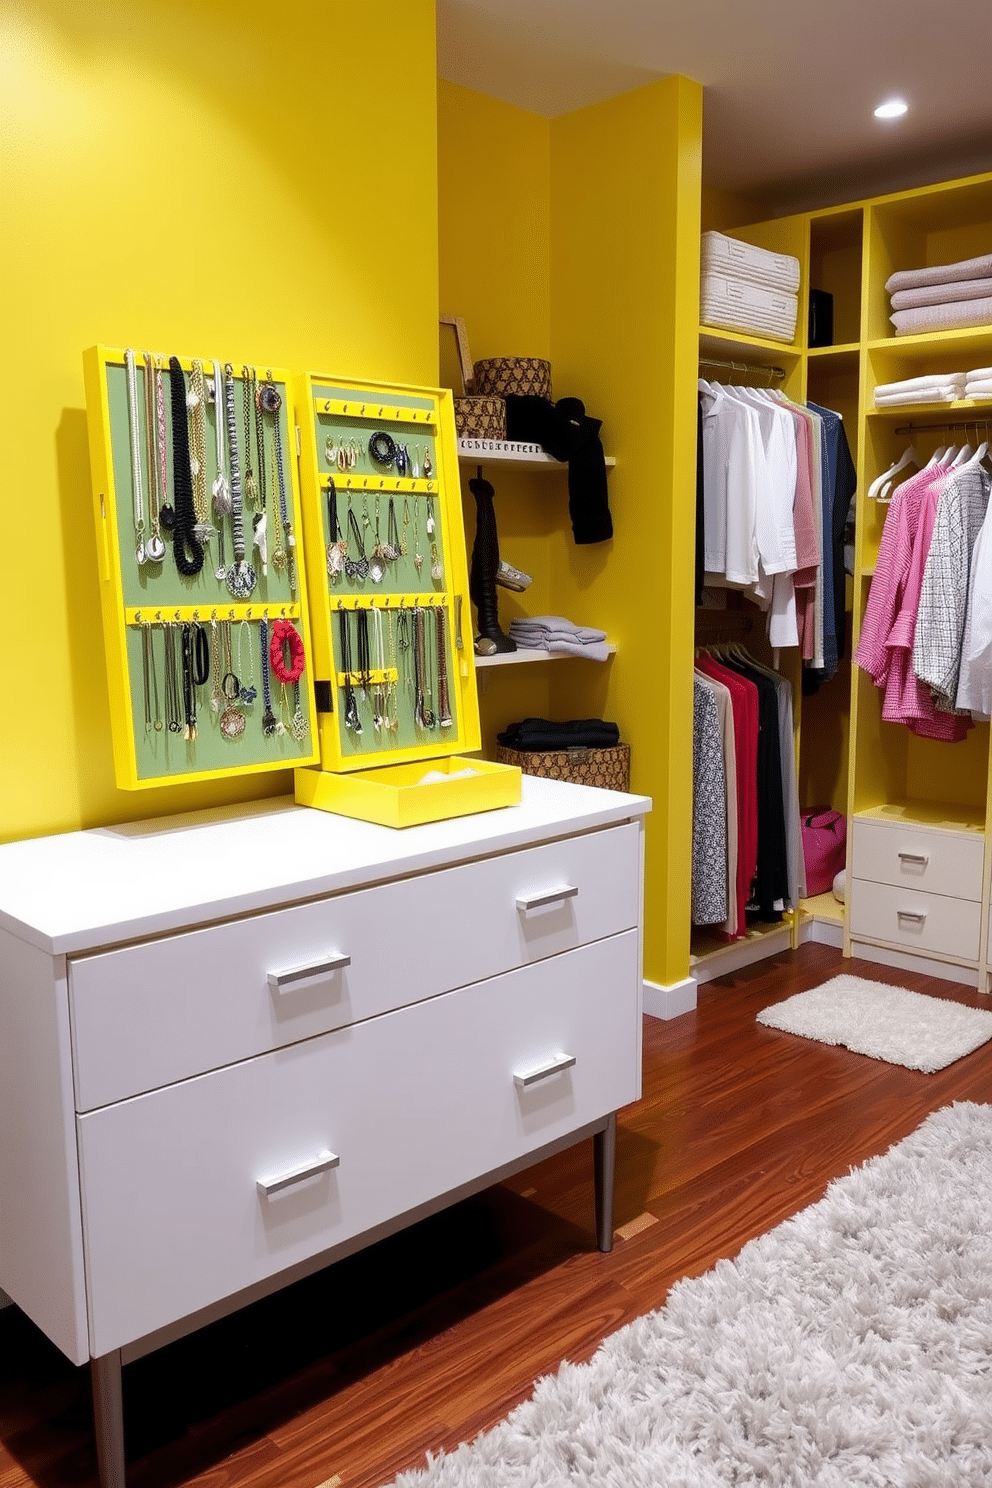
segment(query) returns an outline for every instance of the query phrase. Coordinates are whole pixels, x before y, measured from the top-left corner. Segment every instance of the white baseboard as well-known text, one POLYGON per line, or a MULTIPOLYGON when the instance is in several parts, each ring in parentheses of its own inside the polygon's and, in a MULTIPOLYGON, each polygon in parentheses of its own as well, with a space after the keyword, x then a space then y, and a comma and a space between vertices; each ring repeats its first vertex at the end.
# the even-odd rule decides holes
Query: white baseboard
POLYGON ((844 929, 842 924, 831 921, 814 919, 800 929, 800 938, 801 942, 810 941, 827 945, 837 948, 843 948, 844 940, 844 929))
POLYGON ((669 1021, 697 1007, 696 979, 690 976, 678 982, 668 985, 658 984, 645 980, 643 984, 643 1011, 650 1016, 669 1021))
POLYGON ((861 941, 851 940, 851 957, 870 962, 872 961, 902 970, 924 974, 931 977, 978 988, 978 970, 939 961, 922 956, 861 941))

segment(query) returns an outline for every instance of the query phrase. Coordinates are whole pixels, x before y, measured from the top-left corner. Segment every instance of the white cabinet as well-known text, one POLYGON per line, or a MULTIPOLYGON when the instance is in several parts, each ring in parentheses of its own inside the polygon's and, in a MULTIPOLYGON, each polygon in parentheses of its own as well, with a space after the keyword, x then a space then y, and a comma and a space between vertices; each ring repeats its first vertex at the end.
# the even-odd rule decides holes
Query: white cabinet
POLYGON ((521 806, 398 833, 282 803, 8 845, 0 856, 0 1285, 75 1362, 92 1361, 102 1482, 109 1488, 123 1484, 120 1363, 585 1136, 595 1138, 598 1243, 611 1245, 614 1112, 640 1094, 641 932, 644 799, 526 777, 521 806))

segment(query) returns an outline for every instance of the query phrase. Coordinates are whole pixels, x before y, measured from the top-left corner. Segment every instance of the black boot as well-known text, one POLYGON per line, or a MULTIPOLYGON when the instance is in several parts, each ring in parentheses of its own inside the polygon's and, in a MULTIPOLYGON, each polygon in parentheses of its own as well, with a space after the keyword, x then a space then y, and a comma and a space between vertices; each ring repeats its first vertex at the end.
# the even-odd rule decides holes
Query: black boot
POLYGON ((481 470, 479 475, 468 483, 476 502, 477 512, 477 524, 470 569, 470 596, 477 609, 479 636, 493 641, 496 652, 514 652, 517 644, 504 633, 499 624, 496 585, 496 575, 500 564, 497 528, 493 500, 495 488, 481 476, 481 470))

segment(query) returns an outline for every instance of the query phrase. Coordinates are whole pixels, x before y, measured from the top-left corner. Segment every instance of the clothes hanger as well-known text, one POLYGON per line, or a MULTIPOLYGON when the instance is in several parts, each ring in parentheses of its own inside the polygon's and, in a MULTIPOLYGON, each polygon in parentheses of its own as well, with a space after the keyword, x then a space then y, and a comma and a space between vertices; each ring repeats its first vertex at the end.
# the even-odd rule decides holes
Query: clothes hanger
POLYGON ((894 476, 911 464, 921 468, 921 462, 913 445, 911 443, 890 467, 870 485, 867 495, 867 500, 888 500, 887 487, 894 476))
POLYGON ((973 452, 970 445, 965 443, 955 455, 951 463, 951 469, 958 469, 970 460, 973 452))

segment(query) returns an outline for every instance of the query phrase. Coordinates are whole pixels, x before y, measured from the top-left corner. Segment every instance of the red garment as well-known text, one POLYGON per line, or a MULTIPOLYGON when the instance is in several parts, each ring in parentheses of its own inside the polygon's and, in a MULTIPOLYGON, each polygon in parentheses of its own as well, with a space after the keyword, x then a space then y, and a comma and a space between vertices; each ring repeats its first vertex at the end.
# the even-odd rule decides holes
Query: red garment
POLYGON ((757 686, 739 675, 721 666, 707 655, 696 658, 695 666, 699 671, 726 686, 730 692, 734 719, 736 765, 737 773, 738 847, 736 886, 738 921, 737 939, 746 932, 746 906, 757 867, 758 829, 757 775, 759 706, 757 686))

